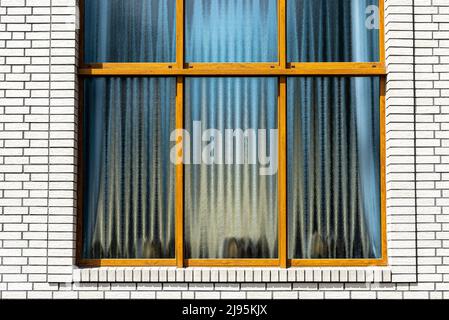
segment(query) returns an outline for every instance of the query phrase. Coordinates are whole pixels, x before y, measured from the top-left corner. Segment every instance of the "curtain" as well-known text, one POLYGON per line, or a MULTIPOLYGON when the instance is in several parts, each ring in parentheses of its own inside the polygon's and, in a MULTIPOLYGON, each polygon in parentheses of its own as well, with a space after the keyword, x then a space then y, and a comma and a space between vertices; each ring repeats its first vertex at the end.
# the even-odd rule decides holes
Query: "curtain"
MULTIPOLYGON (((271 258, 277 256, 277 172, 271 175, 260 175, 260 163, 230 164, 207 164, 203 163, 187 165, 185 171, 185 237, 187 256, 191 258, 271 258)), ((277 0, 186 0, 186 62, 268 62, 277 61, 277 0)), ((256 129, 277 129, 277 78, 187 78, 185 87, 186 93, 186 128, 190 133, 196 122, 201 121, 202 130, 218 129, 218 134, 227 129, 256 129)), ((267 133, 267 139, 256 138, 257 149, 265 142, 265 149, 274 142, 267 133)), ((235 145, 230 147, 225 146, 226 154, 236 154, 239 148, 235 145)), ((192 145, 192 156, 201 154, 201 148, 192 145)), ((217 136, 211 139, 218 142, 217 136)), ((251 150, 256 154, 260 150, 251 150)))
POLYGON ((83 258, 174 258, 174 168, 170 161, 170 134, 175 126, 175 106, 176 82, 174 78, 91 78, 85 80, 84 135, 84 189, 83 258))
POLYGON ((379 61, 378 0, 287 0, 287 54, 289 62, 375 62, 379 61))
POLYGON ((313 77, 306 78, 288 78, 288 177, 289 247, 289 257, 301 259, 318 258, 381 258, 380 207, 380 153, 379 78, 313 77))
POLYGON ((277 14, 277 0, 185 0, 186 16, 186 62, 276 62, 278 57, 277 46, 278 37, 277 14))
POLYGON ((176 53, 176 0, 84 0, 85 20, 85 39, 84 54, 86 63, 105 62, 174 62, 176 53))
POLYGON ((187 131, 191 134, 190 154, 192 158, 185 168, 185 237, 187 258, 270 258, 277 257, 277 213, 277 165, 272 172, 261 173, 266 161, 252 161, 259 153, 274 157, 277 164, 277 136, 273 131, 277 126, 277 78, 186 78, 185 121, 187 131), (248 139, 239 145, 237 139, 230 143, 224 138, 226 129, 256 130, 252 140, 248 139), (200 136, 207 129, 216 129, 206 138, 200 136), (217 147, 209 152, 207 148, 213 140, 217 147), (204 153, 213 155, 213 161, 206 163, 208 157, 204 158, 204 153), (243 151, 246 161, 238 161, 237 158, 243 151), (259 134, 259 129, 267 129, 265 136, 259 134), (233 160, 228 162, 224 157, 230 155, 233 160), (195 126, 201 129, 200 134, 195 133, 195 126), (221 140, 222 150, 218 147, 221 140), (195 160, 195 156, 203 158, 195 160), (199 141, 195 146, 194 141, 199 141))

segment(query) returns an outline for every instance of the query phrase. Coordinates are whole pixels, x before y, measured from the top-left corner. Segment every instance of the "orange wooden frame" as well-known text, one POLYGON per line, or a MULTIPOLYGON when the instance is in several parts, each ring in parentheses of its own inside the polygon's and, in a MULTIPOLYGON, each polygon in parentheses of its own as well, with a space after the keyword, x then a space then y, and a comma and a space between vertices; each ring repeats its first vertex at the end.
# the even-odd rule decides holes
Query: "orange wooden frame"
MULTIPOLYGON (((386 72, 385 59, 384 28, 384 0, 379 0, 379 25, 380 59, 376 62, 288 63, 286 55, 287 49, 286 32, 286 0, 278 0, 278 62, 268 63, 185 63, 184 58, 184 0, 176 0, 176 61, 169 63, 103 63, 85 64, 83 58, 83 26, 80 33, 80 66, 78 71, 80 78, 80 101, 79 116, 82 116, 83 102, 83 81, 85 77, 108 76, 176 76, 176 129, 184 128, 184 79, 188 76, 276 76, 279 80, 278 113, 279 135, 278 207, 278 259, 185 259, 184 254, 184 169, 182 164, 176 166, 175 207, 175 257, 171 259, 83 259, 81 252, 83 238, 82 229, 82 188, 83 174, 82 151, 82 120, 78 129, 78 181, 77 204, 78 205, 76 263, 81 267, 122 266, 175 266, 179 268, 188 267, 275 267, 286 268, 290 266, 316 267, 337 266, 380 266, 387 265, 386 202, 386 194, 385 109, 386 72), (380 106, 381 208, 382 258, 375 259, 289 259, 287 237, 288 232, 287 209, 287 161, 286 150, 287 142, 286 121, 287 95, 286 82, 287 76, 368 76, 380 78, 380 106)), ((81 21, 83 19, 84 1, 80 0, 81 21)))

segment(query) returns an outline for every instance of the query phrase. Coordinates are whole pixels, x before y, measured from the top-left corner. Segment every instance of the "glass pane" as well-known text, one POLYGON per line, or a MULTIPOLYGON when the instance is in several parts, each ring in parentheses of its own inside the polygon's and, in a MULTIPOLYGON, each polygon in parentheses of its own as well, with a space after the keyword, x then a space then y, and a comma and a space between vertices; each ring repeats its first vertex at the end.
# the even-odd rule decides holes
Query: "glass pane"
POLYGON ((276 62, 278 58, 277 11, 277 0, 185 0, 186 15, 185 19, 186 25, 186 62, 276 62))
POLYGON ((287 0, 287 34, 288 62, 379 62, 379 17, 378 0, 287 0))
POLYGON ((175 126, 175 110, 176 80, 172 78, 91 78, 85 80, 84 139, 84 224, 83 258, 174 258, 174 168, 170 160, 170 135, 175 126))
POLYGON ((107 62, 175 62, 176 30, 176 0, 84 0, 85 22, 85 43, 84 58, 86 63, 107 62))
POLYGON ((190 258, 272 258, 277 257, 278 222, 277 199, 277 78, 186 78, 186 128, 190 138, 190 153, 186 155, 185 178, 185 222, 186 256, 190 258))
POLYGON ((340 77, 324 78, 309 78, 288 78, 288 182, 289 254, 291 258, 305 259, 340 258, 344 259, 381 257, 380 156, 379 78, 350 78, 340 77))

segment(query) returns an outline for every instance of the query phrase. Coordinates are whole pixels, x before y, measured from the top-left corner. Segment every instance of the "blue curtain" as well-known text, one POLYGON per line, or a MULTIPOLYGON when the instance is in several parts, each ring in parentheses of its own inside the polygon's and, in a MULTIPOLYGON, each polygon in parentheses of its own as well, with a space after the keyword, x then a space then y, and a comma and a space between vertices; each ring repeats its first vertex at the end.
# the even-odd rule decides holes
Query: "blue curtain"
MULTIPOLYGON (((186 165, 185 196, 186 248, 187 256, 191 258, 271 258, 277 256, 277 174, 261 176, 259 163, 233 164, 209 164, 186 165)), ((186 62, 277 62, 277 0, 186 0, 186 62)), ((227 129, 277 129, 277 78, 186 78, 186 95, 186 129, 191 132, 195 121, 201 121, 204 130, 213 128, 223 132, 227 129)), ((225 148, 227 154, 238 152, 236 145, 225 148)), ((202 152, 192 146, 192 156, 202 152)), ((267 144, 273 143, 268 136, 267 144)))
MULTIPOLYGON (((379 80, 375 78, 288 78, 288 133, 289 255, 294 258, 367 258, 380 256, 379 127, 379 80)), ((174 173, 170 158, 170 134, 174 126, 176 83, 174 78, 111 78, 85 79, 84 146, 84 237, 83 254, 85 258, 174 258, 174 173)), ((188 164, 185 168, 185 238, 187 258, 274 258, 278 256, 277 247, 277 174, 261 175, 261 162, 240 164, 188 164)), ((277 0, 185 0, 186 62, 275 62, 278 58, 277 0)), ((85 0, 85 62, 173 62, 175 58, 175 0, 85 0)), ((378 4, 378 0, 288 0, 288 59, 293 62, 378 61, 378 30, 367 27, 367 7, 378 4)), ((206 77, 185 79, 185 128, 192 133, 195 121, 201 121, 201 129, 219 129, 209 138, 215 142, 226 129, 266 129, 265 154, 270 157, 270 148, 277 139, 269 133, 277 127, 278 78, 206 77)), ((201 154, 202 150, 192 144, 191 156, 201 154)), ((255 155, 264 142, 257 134, 255 155)), ((237 146, 225 147, 226 152, 238 153, 237 146)), ((199 147, 208 145, 204 140, 199 147)))
POLYGON ((209 129, 220 130, 195 146, 191 143, 191 156, 201 156, 210 141, 222 141, 223 153, 218 147, 213 152, 214 160, 209 165, 199 158, 200 163, 191 158, 191 164, 185 167, 185 236, 187 256, 191 258, 272 258, 277 257, 278 222, 277 217, 277 167, 269 174, 261 174, 261 168, 266 166, 258 160, 252 161, 259 153, 274 157, 277 164, 277 134, 271 135, 269 130, 277 129, 277 78, 186 78, 185 123, 192 140, 199 139, 193 135, 194 121, 201 121, 202 131, 209 129), (253 141, 250 136, 239 146, 237 140, 224 141, 226 129, 256 130, 253 141), (259 135, 258 129, 267 129, 265 137, 259 135), (226 162, 225 156, 232 155, 232 161, 226 162), (239 155, 244 157, 244 161, 236 160, 239 155))
POLYGON ((85 91, 83 155, 85 168, 84 177, 84 189, 83 258, 174 258, 174 171, 170 159, 170 136, 175 124, 175 106, 176 80, 172 78, 93 78, 85 80, 85 91))
POLYGON ((289 62, 379 62, 379 55, 378 0, 287 0, 287 54, 289 62))
POLYGON ((288 78, 288 177, 289 257, 302 259, 313 258, 381 258, 380 208, 380 157, 379 78, 350 78, 340 77, 318 78, 309 77, 305 78, 288 78))
POLYGON ((185 0, 186 44, 186 62, 276 62, 278 57, 277 44, 278 39, 277 12, 277 0, 185 0))
POLYGON ((117 62, 174 62, 176 54, 176 0, 84 0, 85 20, 85 34, 84 59, 86 63, 117 62))

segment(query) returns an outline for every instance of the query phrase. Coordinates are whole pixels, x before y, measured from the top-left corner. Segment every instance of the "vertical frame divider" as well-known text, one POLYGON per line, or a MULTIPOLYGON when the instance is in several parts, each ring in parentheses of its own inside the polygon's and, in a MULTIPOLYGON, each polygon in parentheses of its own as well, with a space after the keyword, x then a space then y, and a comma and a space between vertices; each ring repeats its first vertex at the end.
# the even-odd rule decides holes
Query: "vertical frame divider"
POLYGON ((287 222, 287 159, 286 155, 287 149, 287 120, 286 122, 287 103, 286 99, 287 93, 287 88, 286 77, 282 76, 279 81, 278 116, 278 128, 279 132, 278 151, 279 162, 278 181, 278 226, 279 246, 278 250, 279 260, 279 266, 282 268, 287 268, 288 260, 287 231, 288 226, 287 222))
MULTIPOLYGON (((282 268, 287 268, 288 264, 287 230, 287 172, 286 154, 287 150, 286 131, 286 94, 287 96, 286 79, 285 75, 279 78, 278 118, 278 128, 279 132, 278 151, 279 164, 278 179, 278 238, 279 236, 278 245, 279 266, 282 268)), ((287 55, 286 32, 286 0, 278 0, 278 51, 279 67, 283 69, 287 68, 287 55)))
POLYGON ((385 13, 384 8, 386 7, 384 6, 385 0, 379 0, 379 51, 379 61, 385 64, 386 60, 385 45, 385 17, 384 19, 385 13))
POLYGON ((286 32, 286 0, 278 0, 278 51, 279 67, 283 69, 287 67, 287 55, 286 32))
MULTIPOLYGON (((77 215, 76 220, 76 238, 75 263, 78 265, 82 259, 83 237, 83 201, 84 179, 84 167, 83 154, 84 150, 83 145, 83 135, 84 125, 83 121, 84 107, 84 87, 85 79, 77 76, 78 92, 77 131, 77 186, 76 193, 77 197, 76 204, 76 211, 77 215)), ((79 55, 78 66, 84 63, 84 0, 79 0, 79 22, 78 45, 79 45, 78 52, 79 55)))
POLYGON ((386 183, 386 77, 380 77, 380 102, 379 106, 380 118, 380 157, 381 157, 380 161, 381 195, 381 200, 380 198, 381 206, 381 256, 382 263, 386 265, 388 262, 387 245, 388 247, 387 236, 387 223, 386 212, 387 208, 386 183))
POLYGON ((79 264, 82 259, 83 251, 83 201, 84 179, 84 163, 83 154, 84 150, 83 145, 83 137, 84 129, 83 125, 84 103, 84 87, 85 79, 81 78, 78 78, 78 87, 79 85, 78 94, 78 100, 77 123, 78 121, 77 130, 78 130, 77 135, 77 173, 76 171, 77 182, 76 197, 77 195, 76 204, 77 207, 76 210, 77 215, 76 220, 76 238, 75 263, 79 264))
MULTIPOLYGON (((176 261, 176 265, 179 269, 184 267, 184 171, 183 162, 176 164, 175 193, 175 239, 176 247, 175 251, 176 261)), ((179 69, 184 69, 184 0, 177 0, 176 5, 176 64, 179 69)), ((178 76, 176 83, 176 129, 184 129, 184 76, 178 76)))
MULTIPOLYGON (((382 263, 386 265, 388 263, 387 220, 387 212, 386 180, 386 93, 387 77, 383 75, 380 79, 380 125, 380 152, 381 160, 380 158, 381 192, 381 247, 382 263)), ((386 64, 385 37, 385 0, 379 0, 379 59, 381 63, 386 64)))
MULTIPOLYGON (((179 269, 184 267, 184 173, 183 162, 175 164, 176 171, 175 178, 175 238, 176 248, 175 252, 176 260, 176 265, 179 269)), ((177 77, 176 86, 176 130, 182 130, 184 126, 184 112, 183 108, 184 84, 184 77, 177 77)))
POLYGON ((179 69, 183 69, 184 67, 184 0, 176 0, 176 64, 179 69))

